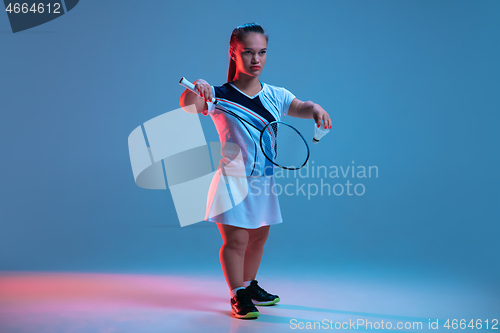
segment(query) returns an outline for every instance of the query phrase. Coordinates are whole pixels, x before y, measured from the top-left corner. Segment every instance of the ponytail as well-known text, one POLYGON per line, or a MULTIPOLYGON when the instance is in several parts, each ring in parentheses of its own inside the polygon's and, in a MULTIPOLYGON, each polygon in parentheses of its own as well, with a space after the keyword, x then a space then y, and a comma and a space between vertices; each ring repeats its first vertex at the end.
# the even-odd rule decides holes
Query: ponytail
POLYGON ((230 40, 230 56, 227 82, 231 82, 234 78, 236 73, 236 65, 235 61, 231 58, 231 49, 234 50, 236 49, 236 45, 238 42, 242 42, 247 33, 253 32, 262 34, 266 38, 266 42, 268 42, 268 36, 265 32, 263 28, 259 25, 255 23, 249 23, 247 24, 241 25, 233 29, 230 40))
POLYGON ((236 73, 236 64, 234 60, 230 57, 230 60, 228 73, 227 82, 229 82, 233 81, 234 77, 236 73))

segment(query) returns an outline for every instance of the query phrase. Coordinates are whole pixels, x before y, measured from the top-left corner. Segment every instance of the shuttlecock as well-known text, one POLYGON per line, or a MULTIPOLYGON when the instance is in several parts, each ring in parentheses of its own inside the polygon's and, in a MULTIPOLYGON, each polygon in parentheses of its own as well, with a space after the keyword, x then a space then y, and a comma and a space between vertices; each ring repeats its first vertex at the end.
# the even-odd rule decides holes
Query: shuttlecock
POLYGON ((314 123, 314 135, 313 140, 312 140, 314 144, 317 144, 321 138, 325 136, 329 131, 329 130, 327 127, 325 130, 324 126, 320 125, 320 127, 317 127, 316 123, 314 123))

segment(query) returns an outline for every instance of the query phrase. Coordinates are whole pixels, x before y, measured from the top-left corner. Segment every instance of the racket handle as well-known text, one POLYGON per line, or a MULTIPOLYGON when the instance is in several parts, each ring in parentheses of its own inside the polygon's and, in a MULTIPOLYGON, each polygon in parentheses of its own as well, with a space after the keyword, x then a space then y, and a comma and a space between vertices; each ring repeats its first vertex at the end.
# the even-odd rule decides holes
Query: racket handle
MULTIPOLYGON (((183 76, 179 82, 179 84, 185 87, 199 96, 201 95, 199 93, 196 89, 195 91, 195 86, 189 81, 184 77, 183 76)), ((216 99, 214 98, 213 97, 211 102, 214 104, 216 103, 216 99)))

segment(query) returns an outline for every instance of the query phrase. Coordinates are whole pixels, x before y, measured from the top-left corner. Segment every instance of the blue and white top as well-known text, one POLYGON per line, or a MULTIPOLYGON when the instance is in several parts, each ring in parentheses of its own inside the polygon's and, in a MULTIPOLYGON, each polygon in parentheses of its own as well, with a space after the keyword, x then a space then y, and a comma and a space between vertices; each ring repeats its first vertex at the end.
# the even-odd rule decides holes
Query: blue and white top
POLYGON ((291 103, 295 96, 289 91, 282 87, 278 87, 260 82, 262 89, 255 96, 249 96, 237 88, 233 83, 229 82, 217 87, 212 87, 213 96, 219 100, 218 104, 207 103, 209 109, 203 114, 211 116, 217 130, 222 147, 221 153, 224 158, 219 162, 219 168, 224 169, 229 175, 240 176, 254 176, 271 175, 273 171, 273 164, 266 159, 260 147, 260 131, 241 120, 220 110, 219 105, 253 124, 261 130, 269 123, 273 121, 280 121, 282 116, 286 116, 291 103), (235 160, 241 151, 242 162, 237 164, 233 162, 231 166, 229 162, 235 160))

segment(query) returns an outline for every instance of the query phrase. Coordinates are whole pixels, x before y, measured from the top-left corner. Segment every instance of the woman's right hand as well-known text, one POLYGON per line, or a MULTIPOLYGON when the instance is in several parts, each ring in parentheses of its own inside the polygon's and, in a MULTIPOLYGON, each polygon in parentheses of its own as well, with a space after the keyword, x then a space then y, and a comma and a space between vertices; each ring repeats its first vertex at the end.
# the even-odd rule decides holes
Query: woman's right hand
POLYGON ((190 89, 186 89, 182 94, 179 101, 180 106, 188 113, 201 113, 205 115, 207 114, 208 106, 207 102, 212 102, 212 89, 210 85, 205 80, 199 79, 193 82, 194 87, 193 91, 190 89), (194 104, 194 108, 188 107, 194 104), (195 91, 199 93, 195 93, 195 91))
POLYGON ((197 90, 202 98, 203 98, 205 102, 212 102, 213 94, 212 95, 212 90, 210 84, 206 81, 202 79, 199 79, 193 82, 193 83, 195 87, 195 90, 197 90))

